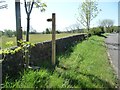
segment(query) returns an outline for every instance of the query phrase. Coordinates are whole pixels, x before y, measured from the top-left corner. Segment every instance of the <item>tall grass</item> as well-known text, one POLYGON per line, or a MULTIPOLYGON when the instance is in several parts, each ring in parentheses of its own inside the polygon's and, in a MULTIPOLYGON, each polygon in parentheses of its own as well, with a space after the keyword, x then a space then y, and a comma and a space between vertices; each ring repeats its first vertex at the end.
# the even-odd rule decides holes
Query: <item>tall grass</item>
POLYGON ((6 88, 11 88, 9 87, 16 88, 104 88, 105 90, 109 90, 110 88, 114 88, 117 86, 116 81, 116 77, 114 73, 113 69, 109 63, 108 57, 106 52, 106 48, 104 44, 104 37, 93 36, 86 40, 71 48, 71 53, 59 56, 58 61, 59 62, 56 66, 54 70, 55 71, 49 71, 46 69, 41 69, 37 71, 30 70, 26 71, 25 72, 21 77, 22 78, 18 79, 14 82, 11 81, 6 79, 6 83, 5 81, 4 86, 6 88))

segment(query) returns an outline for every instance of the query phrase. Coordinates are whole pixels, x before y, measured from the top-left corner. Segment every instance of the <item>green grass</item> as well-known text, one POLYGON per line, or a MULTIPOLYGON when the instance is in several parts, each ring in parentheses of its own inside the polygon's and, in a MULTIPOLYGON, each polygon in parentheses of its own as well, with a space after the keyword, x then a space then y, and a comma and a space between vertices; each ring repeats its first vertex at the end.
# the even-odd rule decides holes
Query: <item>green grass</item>
POLYGON ((6 82, 4 83, 4 87, 9 88, 23 88, 44 88, 42 87, 51 88, 104 88, 105 90, 109 90, 109 88, 114 88, 117 86, 116 81, 116 76, 114 73, 113 69, 110 64, 108 58, 105 45, 104 44, 104 39, 103 37, 93 36, 86 40, 71 48, 70 49, 71 53, 59 56, 59 58, 57 59, 59 62, 54 71, 49 71, 45 69, 41 69, 37 71, 29 70, 27 71, 21 76, 22 77, 14 82, 6 79, 6 82))
MULTIPOLYGON (((30 42, 33 43, 41 42, 45 41, 52 40, 52 35, 50 34, 30 34, 30 42)), ((4 48, 2 49, 7 48, 12 46, 16 46, 16 37, 12 37, 10 38, 6 36, 2 36, 1 38, 0 47, 4 48), (13 44, 5 44, 8 42, 13 42, 13 44)), ((61 34, 56 34, 56 38, 58 38, 56 39, 68 36, 74 35, 76 34, 67 33, 63 33, 61 34)), ((26 37, 24 35, 23 37, 24 41, 26 37)))

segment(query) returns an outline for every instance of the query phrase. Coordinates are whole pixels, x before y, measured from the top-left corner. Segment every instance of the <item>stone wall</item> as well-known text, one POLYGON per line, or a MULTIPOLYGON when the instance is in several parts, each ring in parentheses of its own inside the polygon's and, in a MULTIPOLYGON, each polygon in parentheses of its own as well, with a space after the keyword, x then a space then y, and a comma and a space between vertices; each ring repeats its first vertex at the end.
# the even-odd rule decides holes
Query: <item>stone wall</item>
MULTIPOLYGON (((34 47, 32 49, 31 47, 30 54, 30 64, 33 65, 44 66, 42 65, 49 64, 50 66, 51 62, 52 48, 52 43, 51 41, 47 41, 47 42, 36 43, 34 47)), ((3 80, 5 77, 3 76, 9 75, 7 76, 12 76, 12 77, 17 74, 19 73, 19 71, 23 70, 24 66, 25 68, 24 63, 25 63, 23 57, 23 52, 19 51, 20 52, 17 52, 14 54, 3 55, 4 59, 3 57, 4 60, 2 62, 2 70, 3 80)), ((84 35, 86 34, 82 34, 80 35, 76 35, 63 38, 57 39, 56 42, 56 55, 61 54, 59 53, 63 53, 72 46, 78 43, 79 42, 84 40, 86 36, 84 35)))
MULTIPOLYGON (((47 62, 51 63, 51 59, 52 49, 52 42, 50 41, 46 41, 48 42, 44 42, 35 44, 35 48, 34 46, 31 50, 31 56, 30 54, 31 58, 31 61, 29 61, 33 63, 32 64, 36 65, 40 64, 38 65, 42 64, 42 63, 47 61, 47 62)), ((63 53, 72 46, 77 43, 85 39, 85 35, 83 34, 81 35, 76 35, 63 38, 57 39, 56 42, 56 55, 60 54, 58 53, 63 53)))

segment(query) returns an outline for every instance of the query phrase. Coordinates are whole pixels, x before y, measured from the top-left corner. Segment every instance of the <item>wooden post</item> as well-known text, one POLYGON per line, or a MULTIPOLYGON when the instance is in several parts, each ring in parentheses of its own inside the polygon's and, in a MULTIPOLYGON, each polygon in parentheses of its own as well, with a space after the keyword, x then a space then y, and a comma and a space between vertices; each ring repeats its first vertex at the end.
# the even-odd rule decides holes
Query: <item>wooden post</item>
POLYGON ((15 0, 15 6, 16 20, 16 27, 17 39, 17 43, 18 47, 19 45, 18 41, 22 39, 22 35, 21 24, 21 19, 20 6, 20 0, 15 0))
POLYGON ((55 65, 56 53, 56 44, 55 37, 56 33, 55 28, 56 30, 56 24, 55 26, 56 20, 55 21, 56 17, 55 19, 55 13, 53 13, 52 16, 52 64, 55 65))
POLYGON ((55 13, 52 13, 52 19, 47 19, 48 22, 52 21, 52 65, 55 65, 56 61, 56 38, 55 40, 56 36, 55 38, 56 32, 56 18, 55 13))

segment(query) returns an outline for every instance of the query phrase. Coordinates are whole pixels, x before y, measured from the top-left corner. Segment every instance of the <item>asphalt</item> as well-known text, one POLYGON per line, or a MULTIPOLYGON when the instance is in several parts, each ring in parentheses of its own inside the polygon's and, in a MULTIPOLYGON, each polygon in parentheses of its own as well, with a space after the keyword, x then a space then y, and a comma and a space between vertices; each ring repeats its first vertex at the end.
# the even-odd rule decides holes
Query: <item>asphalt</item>
POLYGON ((2 78, 2 64, 0 60, 0 88, 1 90, 2 78))
POLYGON ((120 60, 119 62, 120 58, 120 41, 119 43, 120 39, 120 34, 116 33, 111 33, 113 34, 109 34, 109 37, 108 35, 105 41, 106 44, 108 48, 108 52, 110 59, 110 61, 116 73, 116 74, 120 80, 120 60))

